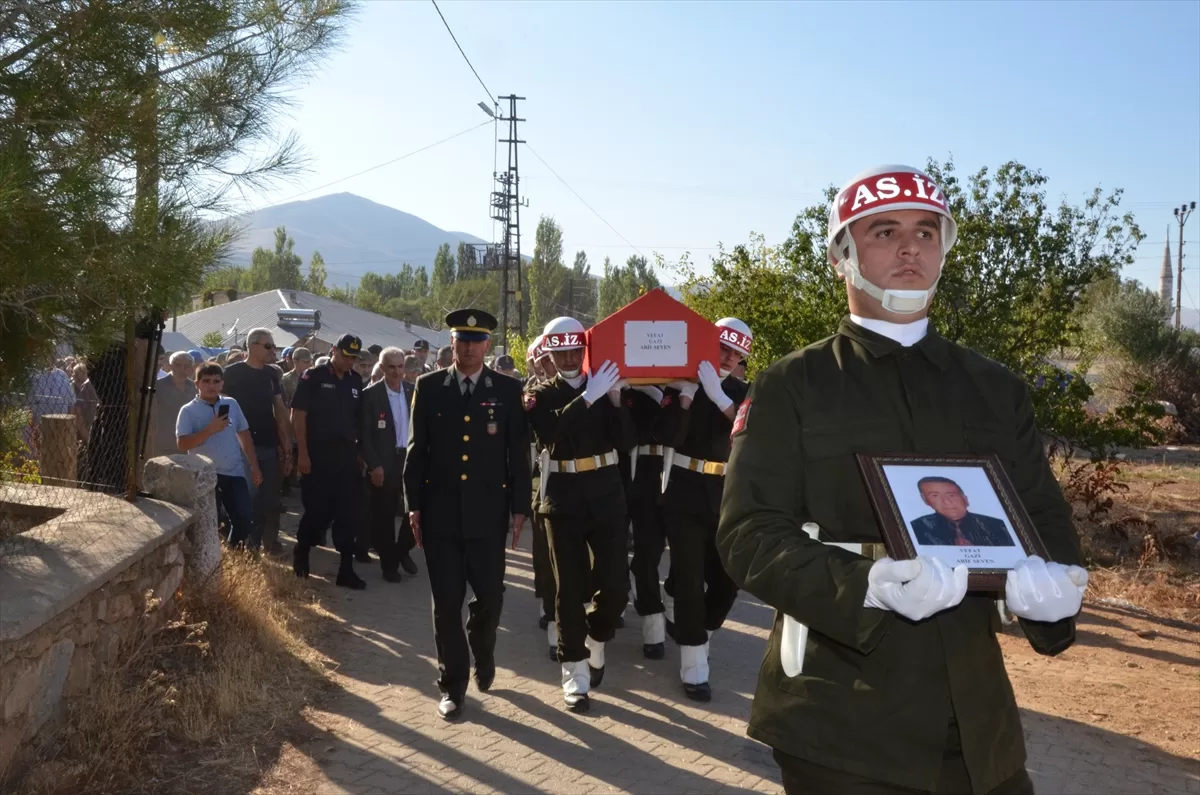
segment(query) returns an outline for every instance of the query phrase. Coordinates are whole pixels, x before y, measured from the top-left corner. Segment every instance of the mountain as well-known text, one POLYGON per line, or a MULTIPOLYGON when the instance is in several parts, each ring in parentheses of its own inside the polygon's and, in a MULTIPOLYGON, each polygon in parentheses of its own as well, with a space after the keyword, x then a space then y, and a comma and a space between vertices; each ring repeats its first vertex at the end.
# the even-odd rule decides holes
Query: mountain
POLYGON ((338 193, 309 200, 292 202, 266 208, 238 218, 236 223, 242 231, 228 258, 229 264, 248 266, 255 247, 274 249, 274 230, 282 224, 295 242, 295 252, 304 259, 304 273, 313 252, 319 250, 326 263, 329 286, 356 285, 365 272, 390 273, 398 271, 405 261, 430 271, 439 245, 449 242, 453 252, 461 240, 475 245, 488 242, 469 234, 443 230, 416 216, 349 193, 338 193))

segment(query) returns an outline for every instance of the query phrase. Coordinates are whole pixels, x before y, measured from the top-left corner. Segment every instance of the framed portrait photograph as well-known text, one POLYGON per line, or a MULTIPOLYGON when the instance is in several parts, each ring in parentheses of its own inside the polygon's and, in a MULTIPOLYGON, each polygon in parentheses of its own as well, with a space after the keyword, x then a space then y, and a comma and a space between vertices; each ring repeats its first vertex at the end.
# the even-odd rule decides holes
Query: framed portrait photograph
POLYGON ((920 555, 941 559, 950 568, 965 564, 970 570, 969 587, 972 591, 1003 592, 1008 570, 1026 556, 1035 555, 1048 559, 1045 547, 998 458, 994 455, 858 454, 857 457, 889 555, 896 560, 912 559, 920 555))

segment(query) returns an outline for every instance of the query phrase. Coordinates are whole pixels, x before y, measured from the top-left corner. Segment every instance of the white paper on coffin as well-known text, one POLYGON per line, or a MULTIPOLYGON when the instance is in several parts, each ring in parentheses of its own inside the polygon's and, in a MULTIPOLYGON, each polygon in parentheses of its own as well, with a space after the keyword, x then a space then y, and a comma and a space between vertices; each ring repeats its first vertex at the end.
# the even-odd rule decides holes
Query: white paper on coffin
MULTIPOLYGON (((809 627, 784 614, 781 636, 781 662, 785 675, 794 677, 802 674, 804 657, 809 627)), ((827 546, 833 546, 848 550, 856 554, 862 554, 862 543, 845 543, 827 542, 827 546)), ((812 522, 803 524, 803 529, 814 541, 818 539, 819 526, 812 522)))
POLYGON ((624 367, 679 367, 688 365, 687 335, 687 322, 682 320, 670 321, 644 321, 628 320, 624 326, 625 350, 624 367))

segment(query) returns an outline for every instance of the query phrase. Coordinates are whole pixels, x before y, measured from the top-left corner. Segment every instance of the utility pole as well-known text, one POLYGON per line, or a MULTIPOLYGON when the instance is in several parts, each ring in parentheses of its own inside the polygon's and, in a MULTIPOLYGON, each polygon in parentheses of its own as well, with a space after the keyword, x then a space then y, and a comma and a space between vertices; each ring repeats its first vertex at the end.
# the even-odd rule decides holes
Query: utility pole
POLYGON ((1186 203, 1174 209, 1174 215, 1178 223, 1179 231, 1178 266, 1177 271, 1175 312, 1175 327, 1177 331, 1181 328, 1181 304, 1183 280, 1183 265, 1184 227, 1189 217, 1196 207, 1197 202, 1191 201, 1190 206, 1186 203))
POLYGON ((503 227, 498 264, 502 271, 500 289, 500 346, 508 353, 507 332, 512 328, 525 335, 525 317, 523 295, 522 259, 520 249, 520 209, 523 205, 520 195, 518 145, 526 142, 518 138, 518 123, 526 120, 517 116, 517 102, 526 98, 512 95, 496 98, 509 101, 508 115, 499 115, 499 120, 509 124, 508 137, 499 141, 508 144, 508 168, 494 175, 499 188, 492 195, 493 219, 501 222, 503 227), (515 300, 516 323, 511 323, 509 312, 510 296, 515 300), (515 289, 510 285, 510 273, 515 275, 516 282, 515 289))

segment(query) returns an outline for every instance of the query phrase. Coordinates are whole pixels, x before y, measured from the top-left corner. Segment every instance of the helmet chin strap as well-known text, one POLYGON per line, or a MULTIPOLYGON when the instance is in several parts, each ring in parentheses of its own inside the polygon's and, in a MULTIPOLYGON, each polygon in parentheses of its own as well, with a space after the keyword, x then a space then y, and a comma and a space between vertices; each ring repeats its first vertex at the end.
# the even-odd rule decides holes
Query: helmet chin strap
POLYGON ((851 285, 878 300, 884 309, 895 314, 906 315, 918 313, 925 309, 932 299, 941 276, 944 256, 938 267, 938 277, 927 290, 907 290, 883 289, 866 279, 859 270, 854 243, 847 230, 847 240, 844 250, 845 255, 836 265, 837 271, 845 277, 851 285))

